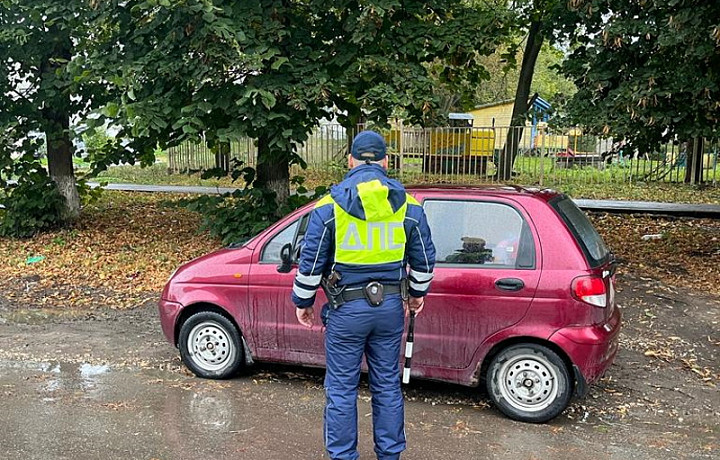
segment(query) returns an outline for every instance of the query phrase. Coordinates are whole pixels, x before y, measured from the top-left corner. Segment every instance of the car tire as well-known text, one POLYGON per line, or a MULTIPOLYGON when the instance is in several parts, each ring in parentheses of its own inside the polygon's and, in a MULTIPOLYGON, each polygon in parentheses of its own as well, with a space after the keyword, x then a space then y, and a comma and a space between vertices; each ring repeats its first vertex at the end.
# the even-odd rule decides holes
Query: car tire
POLYGON ((194 374, 201 378, 218 379, 225 379, 234 376, 242 366, 244 358, 241 336, 239 331, 229 319, 219 313, 210 311, 204 311, 191 315, 181 326, 178 343, 182 361, 194 374))
POLYGON ((504 414, 514 420, 535 423, 545 423, 558 415, 567 407, 572 395, 572 378, 567 366, 557 353, 539 344, 527 343, 514 345, 504 349, 494 356, 488 367, 486 378, 487 391, 494 405, 504 414))

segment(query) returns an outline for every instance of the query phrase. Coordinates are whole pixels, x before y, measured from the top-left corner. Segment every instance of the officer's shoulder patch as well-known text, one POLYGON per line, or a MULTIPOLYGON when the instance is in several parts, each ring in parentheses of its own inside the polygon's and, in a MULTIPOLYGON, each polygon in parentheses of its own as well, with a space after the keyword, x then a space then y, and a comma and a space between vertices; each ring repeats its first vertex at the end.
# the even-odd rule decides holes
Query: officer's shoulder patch
POLYGON ((420 204, 411 194, 407 193, 406 194, 407 203, 411 205, 415 205, 420 206, 420 204))
POLYGON ((322 198, 315 204, 315 209, 334 203, 334 201, 329 193, 322 198))

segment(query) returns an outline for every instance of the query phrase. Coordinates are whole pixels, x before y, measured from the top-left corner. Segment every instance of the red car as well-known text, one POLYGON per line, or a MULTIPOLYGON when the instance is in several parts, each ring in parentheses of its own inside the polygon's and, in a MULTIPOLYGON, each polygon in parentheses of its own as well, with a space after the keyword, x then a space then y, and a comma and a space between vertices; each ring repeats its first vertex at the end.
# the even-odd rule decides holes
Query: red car
MULTIPOLYGON (((614 258, 584 213, 566 196, 553 191, 513 187, 444 187, 411 187, 407 189, 425 208, 437 252, 435 276, 424 310, 416 322, 412 376, 473 386, 485 385, 494 404, 508 417, 529 422, 545 422, 563 412, 573 394, 584 396, 589 385, 601 378, 617 354, 621 315, 614 301, 614 258)), ((323 328, 316 326, 309 330, 298 324, 290 298, 295 272, 293 260, 297 255, 313 204, 297 210, 248 241, 206 255, 179 267, 165 286, 159 306, 162 328, 168 340, 179 348, 182 360, 198 377, 227 379, 241 367, 258 360, 324 366, 323 328)), ((326 302, 320 291, 316 308, 326 302)))

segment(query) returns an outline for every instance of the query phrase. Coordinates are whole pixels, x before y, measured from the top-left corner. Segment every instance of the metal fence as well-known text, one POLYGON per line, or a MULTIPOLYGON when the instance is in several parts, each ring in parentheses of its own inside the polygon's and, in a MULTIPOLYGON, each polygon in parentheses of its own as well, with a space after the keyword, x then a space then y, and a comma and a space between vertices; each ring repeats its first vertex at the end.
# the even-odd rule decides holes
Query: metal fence
MULTIPOLYGON (((191 173, 218 167, 226 167, 230 164, 230 160, 238 160, 251 167, 257 166, 257 146, 254 140, 249 138, 231 142, 229 154, 223 155, 206 147, 204 139, 200 138, 195 142, 186 142, 178 146, 170 148, 168 152, 168 167, 169 173, 191 173)), ((337 123, 318 126, 304 143, 297 146, 297 154, 307 162, 308 168, 317 169, 335 168, 342 164, 347 154, 347 146, 354 133, 350 133, 349 137, 346 129, 337 123)), ((302 168, 296 165, 292 168, 297 172, 302 168)))
POLYGON ((207 147, 203 138, 199 138, 196 142, 186 142, 178 146, 170 148, 168 152, 168 172, 172 174, 183 173, 191 173, 218 167, 228 166, 230 158, 242 160, 246 164, 253 166, 256 164, 257 152, 257 148, 253 140, 249 138, 232 142, 230 146, 230 155, 226 157, 221 153, 213 151, 207 147))
MULTIPOLYGON (((567 184, 625 183, 640 182, 683 182, 690 167, 703 169, 690 176, 711 184, 717 183, 720 142, 705 140, 702 161, 688 166, 687 146, 683 143, 670 143, 654 151, 640 152, 612 139, 584 134, 579 128, 553 129, 546 126, 409 128, 401 126, 382 132, 387 141, 391 169, 394 175, 406 183, 447 183, 466 184, 496 182, 498 160, 508 145, 515 157, 511 182, 527 185, 557 186, 567 184)), ((304 144, 297 146, 298 154, 308 163, 308 170, 302 173, 331 181, 339 180, 346 168, 345 159, 349 142, 354 134, 337 124, 326 124, 318 127, 304 144)), ((201 140, 196 143, 186 143, 170 150, 168 167, 170 173, 191 172, 226 165, 229 158, 241 159, 248 166, 256 166, 257 152, 255 143, 250 139, 232 143, 226 159, 206 148, 201 140)), ((294 166, 292 174, 301 173, 299 166, 294 166)))

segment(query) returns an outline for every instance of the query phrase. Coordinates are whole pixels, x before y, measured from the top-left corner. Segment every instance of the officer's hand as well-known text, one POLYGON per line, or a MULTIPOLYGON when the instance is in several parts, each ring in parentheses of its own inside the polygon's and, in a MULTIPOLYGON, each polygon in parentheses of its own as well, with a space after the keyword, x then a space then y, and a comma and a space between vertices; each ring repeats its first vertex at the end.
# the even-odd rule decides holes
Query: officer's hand
POLYGON ((309 328, 312 328, 314 321, 314 311, 312 306, 307 308, 296 308, 296 315, 298 320, 300 324, 305 326, 309 328))
POLYGON ((424 297, 414 297, 410 296, 408 300, 408 308, 410 311, 414 311, 414 312, 416 316, 423 310, 424 306, 424 297))

